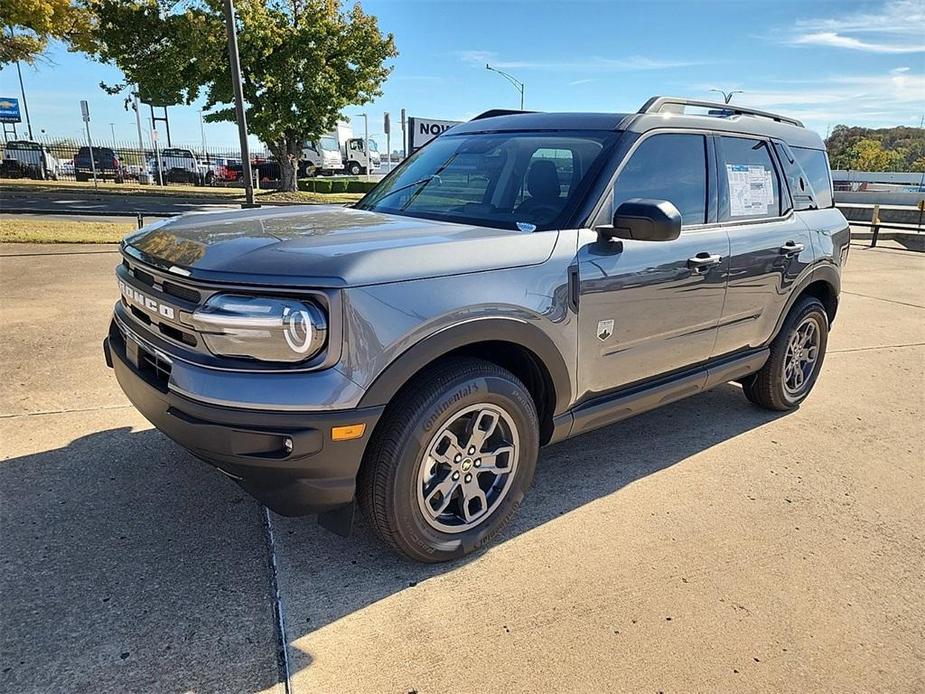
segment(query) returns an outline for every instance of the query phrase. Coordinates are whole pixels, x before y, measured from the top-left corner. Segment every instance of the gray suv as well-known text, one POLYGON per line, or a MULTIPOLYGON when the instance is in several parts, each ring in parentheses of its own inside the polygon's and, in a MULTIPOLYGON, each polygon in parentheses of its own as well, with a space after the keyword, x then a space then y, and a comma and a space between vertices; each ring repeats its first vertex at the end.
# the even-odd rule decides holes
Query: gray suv
POLYGON ((421 562, 458 558, 490 541, 515 513, 531 483, 540 448, 730 381, 738 381, 750 402, 775 410, 794 409, 807 397, 819 375, 839 297, 841 270, 848 254, 849 228, 834 204, 827 157, 820 136, 784 116, 721 104, 657 96, 633 114, 488 112, 450 130, 414 154, 353 207, 305 206, 195 214, 153 224, 124 239, 117 277, 121 293, 103 349, 129 399, 155 426, 281 515, 318 514, 322 526, 347 535, 359 506, 376 533, 395 550, 421 562))

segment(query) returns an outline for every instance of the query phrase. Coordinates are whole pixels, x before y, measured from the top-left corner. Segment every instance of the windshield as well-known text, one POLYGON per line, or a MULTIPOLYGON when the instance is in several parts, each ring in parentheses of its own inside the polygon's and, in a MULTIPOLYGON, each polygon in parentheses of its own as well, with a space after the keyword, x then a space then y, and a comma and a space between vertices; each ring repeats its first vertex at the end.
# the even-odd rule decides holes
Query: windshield
POLYGON ((433 141, 407 159, 405 163, 357 204, 357 208, 388 213, 461 222, 491 227, 529 231, 555 228, 556 222, 573 210, 581 191, 589 182, 589 173, 602 158, 601 153, 616 139, 616 133, 583 131, 572 133, 517 132, 513 133, 444 135, 433 141))
POLYGON ((334 150, 338 150, 339 148, 337 140, 333 137, 322 137, 319 142, 322 150, 327 150, 329 151, 334 150))
POLYGON ((378 151, 378 147, 376 142, 375 141, 370 139, 368 142, 369 142, 369 150, 372 152, 376 152, 378 151))

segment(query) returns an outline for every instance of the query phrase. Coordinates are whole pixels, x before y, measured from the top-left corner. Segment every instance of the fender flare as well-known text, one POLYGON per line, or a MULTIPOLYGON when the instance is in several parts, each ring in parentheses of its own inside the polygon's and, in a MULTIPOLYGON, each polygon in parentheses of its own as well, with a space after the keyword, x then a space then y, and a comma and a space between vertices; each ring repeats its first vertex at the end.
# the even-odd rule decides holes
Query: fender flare
POLYGON ((766 344, 770 344, 777 336, 783 324, 797 300, 803 293, 807 287, 814 283, 821 281, 829 285, 836 299, 836 307, 840 292, 841 279, 838 270, 833 264, 818 264, 808 272, 804 276, 791 291, 787 302, 778 319, 771 337, 766 344))
POLYGON ((484 318, 465 322, 444 329, 432 334, 408 349, 392 361, 375 379, 359 402, 358 407, 386 405, 403 385, 429 364, 456 349, 483 342, 506 342, 528 349, 548 373, 555 391, 555 416, 564 412, 569 408, 571 397, 571 379, 569 370, 559 350, 553 342, 539 327, 524 321, 506 318, 484 318))

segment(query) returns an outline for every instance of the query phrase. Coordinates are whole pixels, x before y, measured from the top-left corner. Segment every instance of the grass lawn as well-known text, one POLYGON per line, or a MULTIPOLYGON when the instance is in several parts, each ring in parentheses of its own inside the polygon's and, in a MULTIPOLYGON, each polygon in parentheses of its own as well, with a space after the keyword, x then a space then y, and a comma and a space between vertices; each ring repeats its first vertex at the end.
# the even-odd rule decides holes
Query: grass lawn
POLYGON ((131 220, 124 223, 67 220, 23 219, 6 219, 0 216, 0 242, 25 243, 117 243, 127 234, 137 228, 131 220))

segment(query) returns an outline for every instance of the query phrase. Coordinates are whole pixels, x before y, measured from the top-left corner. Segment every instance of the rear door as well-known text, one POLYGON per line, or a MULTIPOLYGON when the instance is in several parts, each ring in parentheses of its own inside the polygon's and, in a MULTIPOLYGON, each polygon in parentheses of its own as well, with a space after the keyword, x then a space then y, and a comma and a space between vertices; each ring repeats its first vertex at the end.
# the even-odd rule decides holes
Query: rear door
POLYGON ((644 136, 622 165, 615 182, 611 199, 603 211, 608 219, 622 202, 633 197, 669 200, 682 212, 682 231, 678 239, 661 243, 629 240, 602 241, 590 230, 580 231, 578 255, 579 290, 579 361, 578 366, 579 400, 707 361, 712 351, 723 306, 729 250, 727 231, 715 225, 716 199, 712 141, 707 134, 667 132, 644 136))
POLYGON ((810 267, 814 256, 809 230, 794 212, 791 196, 770 141, 760 137, 744 135, 714 137, 719 177, 719 221, 728 229, 730 242, 729 278, 724 309, 714 354, 718 356, 762 345, 771 337, 784 306, 794 285, 810 267))

